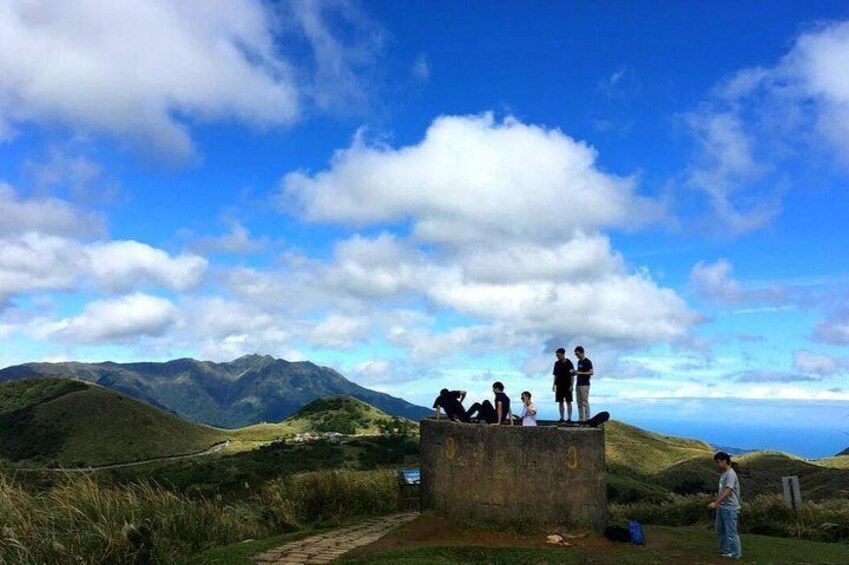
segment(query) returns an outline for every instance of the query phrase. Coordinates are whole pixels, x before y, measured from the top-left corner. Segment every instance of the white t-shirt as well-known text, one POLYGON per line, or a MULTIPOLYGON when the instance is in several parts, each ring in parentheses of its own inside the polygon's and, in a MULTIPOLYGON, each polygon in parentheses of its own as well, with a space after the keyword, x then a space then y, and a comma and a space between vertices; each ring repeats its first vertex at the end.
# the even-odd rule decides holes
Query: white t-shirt
POLYGON ((526 407, 523 402, 522 407, 522 411, 521 415, 522 419, 522 426, 537 426, 536 415, 536 406, 532 403, 526 407))

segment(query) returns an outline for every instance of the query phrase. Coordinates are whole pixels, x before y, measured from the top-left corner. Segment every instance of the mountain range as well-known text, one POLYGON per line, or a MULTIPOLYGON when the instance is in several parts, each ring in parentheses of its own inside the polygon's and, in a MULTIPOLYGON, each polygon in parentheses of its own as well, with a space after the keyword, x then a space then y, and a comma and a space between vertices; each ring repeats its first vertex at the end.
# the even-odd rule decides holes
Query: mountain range
POLYGON ((29 363, 0 369, 0 382, 28 378, 72 378, 91 382, 122 393, 195 422, 223 428, 236 428, 264 422, 279 422, 317 398, 338 395, 349 395, 370 404, 391 415, 418 421, 432 411, 398 398, 357 385, 333 369, 308 362, 291 362, 265 355, 247 355, 230 362, 218 363, 185 358, 166 362, 116 363, 112 362, 92 363, 67 362, 59 363, 29 363))

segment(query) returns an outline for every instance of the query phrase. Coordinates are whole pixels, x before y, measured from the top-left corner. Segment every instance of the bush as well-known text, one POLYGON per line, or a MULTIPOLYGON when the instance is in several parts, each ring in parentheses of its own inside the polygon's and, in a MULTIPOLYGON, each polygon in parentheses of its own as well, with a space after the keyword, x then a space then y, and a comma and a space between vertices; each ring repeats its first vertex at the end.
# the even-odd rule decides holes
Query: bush
MULTIPOLYGON (((806 502, 798 512, 787 508, 781 495, 762 495, 742 504, 739 525, 740 532, 823 541, 849 541, 849 499, 833 499, 817 502, 806 502)), ((714 497, 706 495, 675 496, 665 503, 610 504, 609 509, 610 521, 617 522, 633 519, 650 524, 674 526, 683 526, 700 524, 707 525, 713 524, 716 512, 706 507, 714 497)))
POLYGON ((275 480, 266 485, 262 495, 272 516, 280 527, 301 527, 313 524, 334 525, 356 516, 386 514, 397 509, 399 490, 396 474, 386 470, 362 472, 333 470, 296 475, 275 480))

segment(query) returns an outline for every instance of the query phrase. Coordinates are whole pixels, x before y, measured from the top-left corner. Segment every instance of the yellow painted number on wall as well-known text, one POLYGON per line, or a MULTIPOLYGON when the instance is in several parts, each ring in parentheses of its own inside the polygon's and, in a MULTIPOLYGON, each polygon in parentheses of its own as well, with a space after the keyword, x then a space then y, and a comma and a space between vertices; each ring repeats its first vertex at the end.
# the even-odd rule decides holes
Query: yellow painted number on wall
POLYGON ((571 470, 578 468, 578 456, 577 449, 573 446, 568 448, 567 452, 566 467, 571 470))
POLYGON ((448 438, 445 443, 444 450, 445 457, 450 460, 454 459, 456 455, 456 446, 454 438, 448 438))

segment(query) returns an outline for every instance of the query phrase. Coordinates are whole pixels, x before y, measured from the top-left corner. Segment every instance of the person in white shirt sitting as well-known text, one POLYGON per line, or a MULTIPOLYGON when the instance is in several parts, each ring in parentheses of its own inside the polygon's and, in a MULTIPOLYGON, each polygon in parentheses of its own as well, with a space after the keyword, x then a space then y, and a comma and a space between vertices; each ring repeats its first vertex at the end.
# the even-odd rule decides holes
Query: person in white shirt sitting
POLYGON ((537 410, 531 399, 531 393, 527 391, 522 393, 521 398, 523 404, 521 413, 522 423, 523 426, 537 426, 536 415, 537 417, 537 410))

